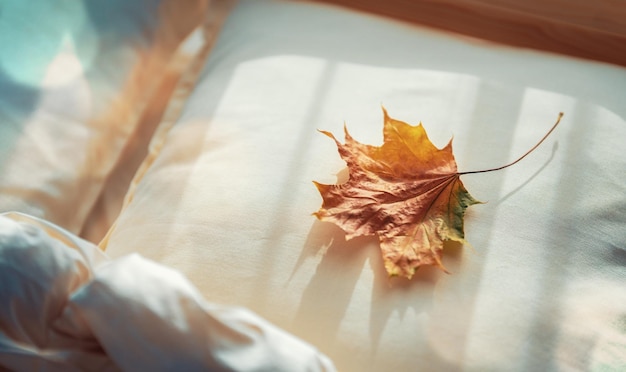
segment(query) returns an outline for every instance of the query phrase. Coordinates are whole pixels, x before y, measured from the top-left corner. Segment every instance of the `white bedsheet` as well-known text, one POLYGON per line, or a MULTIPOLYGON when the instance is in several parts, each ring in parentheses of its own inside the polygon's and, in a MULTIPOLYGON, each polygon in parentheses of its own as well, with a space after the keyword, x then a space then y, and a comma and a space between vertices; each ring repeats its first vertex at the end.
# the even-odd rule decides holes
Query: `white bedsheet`
POLYGON ((0 367, 18 371, 63 371, 84 370, 115 371, 205 370, 270 371, 334 371, 332 363, 314 348, 277 328, 244 308, 222 307, 208 303, 190 283, 179 273, 134 254, 112 261, 93 245, 47 222, 21 214, 0 214, 0 342, 0 367))
POLYGON ((160 148, 102 247, 113 258, 134 252, 182 271, 211 301, 244 306, 319 348, 343 371, 555 371, 626 370, 626 160, 622 144, 626 138, 625 68, 482 42, 340 8, 305 2, 241 0, 230 16, 178 121, 155 142, 160 148), (565 115, 559 127, 541 147, 514 167, 494 172, 461 177, 470 194, 487 204, 470 207, 465 220, 465 236, 475 250, 451 244, 444 251, 443 262, 452 276, 426 266, 411 280, 387 278, 376 237, 347 240, 341 229, 310 216, 323 202, 312 181, 335 183, 344 166, 333 141, 316 131, 321 128, 342 137, 344 121, 355 140, 377 146, 382 143, 382 102, 392 117, 415 125, 422 121, 434 145, 442 147, 454 136, 454 153, 460 172, 489 168, 509 163, 531 148, 547 131, 561 110, 565 115))

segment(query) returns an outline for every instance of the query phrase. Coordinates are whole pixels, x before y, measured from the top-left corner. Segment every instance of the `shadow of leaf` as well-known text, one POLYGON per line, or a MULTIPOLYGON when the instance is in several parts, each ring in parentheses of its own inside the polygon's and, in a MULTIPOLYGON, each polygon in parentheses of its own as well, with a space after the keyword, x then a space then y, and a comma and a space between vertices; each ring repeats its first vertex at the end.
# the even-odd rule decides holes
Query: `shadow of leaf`
MULTIPOLYGON (((362 306, 369 306, 370 312, 360 312, 356 319, 349 319, 350 322, 359 322, 359 327, 369 327, 369 341, 373 358, 390 319, 394 317, 404 318, 409 313, 413 316, 420 313, 427 312, 432 308, 433 294, 436 283, 447 274, 434 267, 421 267, 411 280, 399 277, 389 278, 384 267, 377 237, 361 237, 346 241, 344 232, 334 224, 316 221, 313 225, 291 276, 293 278, 306 261, 320 256, 318 265, 303 293, 299 309, 292 325, 294 329, 308 329, 308 334, 313 335, 309 342, 327 344, 329 340, 334 340, 342 323, 346 320, 348 307, 358 304, 362 306), (368 260, 371 272, 363 271, 368 260)), ((444 262, 450 271, 455 272, 460 267, 462 245, 455 242, 447 242, 444 249, 444 262)), ((426 330, 416 329, 412 332, 426 332, 426 330)))
POLYGON ((550 156, 538 170, 524 182, 513 190, 511 191, 494 203, 495 206, 503 202, 515 194, 528 184, 544 170, 552 161, 558 149, 558 142, 555 142, 553 146, 552 151, 550 156))
POLYGON ((359 237, 346 242, 344 232, 333 224, 315 221, 311 229, 300 256, 292 273, 292 278, 307 259, 324 254, 303 293, 298 311, 293 322, 293 327, 299 329, 307 329, 312 338, 307 341, 316 344, 327 343, 329 339, 334 339, 338 331, 340 324, 353 297, 362 298, 362 293, 354 294, 358 282, 364 267, 365 261, 378 254, 378 240, 374 237, 359 237))

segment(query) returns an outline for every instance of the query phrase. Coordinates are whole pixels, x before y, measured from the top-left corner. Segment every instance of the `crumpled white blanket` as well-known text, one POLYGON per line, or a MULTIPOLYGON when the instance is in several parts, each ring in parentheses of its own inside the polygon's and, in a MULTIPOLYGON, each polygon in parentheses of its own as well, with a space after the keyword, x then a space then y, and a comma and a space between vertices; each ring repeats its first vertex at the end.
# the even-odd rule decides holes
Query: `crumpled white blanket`
POLYGON ((206 301, 188 280, 179 273, 135 254, 111 261, 93 245, 48 222, 18 213, 0 214, 0 368, 21 371, 137 371, 194 370, 279 371, 334 371, 332 362, 310 345, 279 329, 246 309, 214 305, 206 301))

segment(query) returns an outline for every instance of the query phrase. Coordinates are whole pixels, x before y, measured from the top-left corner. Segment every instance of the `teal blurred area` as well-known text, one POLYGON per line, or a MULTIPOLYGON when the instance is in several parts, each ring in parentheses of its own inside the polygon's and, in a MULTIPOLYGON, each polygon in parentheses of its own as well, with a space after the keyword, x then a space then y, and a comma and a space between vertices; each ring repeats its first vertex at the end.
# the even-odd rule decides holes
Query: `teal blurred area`
POLYGON ((25 115, 37 102, 38 90, 52 61, 69 48, 80 63, 80 69, 71 70, 73 66, 69 66, 64 79, 55 79, 56 84, 62 84, 83 73, 88 79, 93 76, 93 71, 108 64, 120 63, 127 56, 115 50, 125 43, 129 43, 136 47, 146 47, 152 40, 154 35, 144 31, 155 27, 149 23, 155 23, 158 19, 157 14, 160 1, 150 0, 129 2, 123 0, 101 1, 83 1, 61 0, 57 1, 37 0, 26 1, 18 0, 5 0, 0 5, 0 107, 8 105, 12 110, 25 115), (133 22, 125 21, 131 17, 133 22))
MULTIPOLYGON (((21 136, 31 113, 36 110, 45 93, 60 95, 79 80, 91 92, 114 91, 125 84, 128 72, 123 68, 130 60, 135 59, 137 50, 148 49, 153 41, 158 27, 160 0, 141 0, 137 1, 113 0, 108 1, 44 0, 5 0, 0 3, 0 173, 4 165, 1 160, 6 159, 17 139, 21 136)), ((105 94, 102 101, 94 100, 87 108, 97 113, 99 108, 106 106, 108 102, 105 94)), ((57 109, 49 114, 59 114, 57 109)))
POLYGON ((93 44, 94 39, 94 28, 89 20, 89 16, 82 2, 72 1, 65 1, 53 2, 37 0, 31 1, 8 0, 3 2, 0 11, 0 66, 2 70, 3 81, 13 81, 16 85, 35 86, 43 79, 47 67, 61 49, 64 40, 74 41, 78 39, 82 39, 77 53, 86 67, 93 61, 94 55, 98 46, 93 44))
MULTIPOLYGON (((133 131, 133 120, 159 76, 177 41, 187 30, 185 14, 179 18, 175 4, 167 0, 115 0, 99 1, 77 0, 2 0, 0 4, 0 211, 16 210, 52 220, 68 228, 78 229, 90 206, 88 202, 79 212, 70 208, 64 210, 70 199, 91 200, 118 157, 119 152, 133 131)), ((184 0, 187 5, 200 4, 203 0, 184 0)))

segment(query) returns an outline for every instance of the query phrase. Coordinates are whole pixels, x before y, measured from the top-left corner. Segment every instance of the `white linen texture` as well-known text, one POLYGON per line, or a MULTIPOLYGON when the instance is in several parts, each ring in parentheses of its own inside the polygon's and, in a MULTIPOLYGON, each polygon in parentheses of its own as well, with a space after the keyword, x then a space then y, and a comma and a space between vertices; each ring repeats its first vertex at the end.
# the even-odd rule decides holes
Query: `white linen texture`
POLYGON ((0 304, 0 366, 14 371, 164 371, 173 370, 196 371, 334 371, 332 362, 312 347, 269 323, 244 308, 219 306, 207 302, 186 278, 178 272, 133 254, 111 261, 95 246, 48 222, 19 213, 0 214, 0 304))

